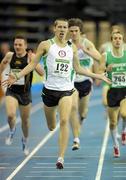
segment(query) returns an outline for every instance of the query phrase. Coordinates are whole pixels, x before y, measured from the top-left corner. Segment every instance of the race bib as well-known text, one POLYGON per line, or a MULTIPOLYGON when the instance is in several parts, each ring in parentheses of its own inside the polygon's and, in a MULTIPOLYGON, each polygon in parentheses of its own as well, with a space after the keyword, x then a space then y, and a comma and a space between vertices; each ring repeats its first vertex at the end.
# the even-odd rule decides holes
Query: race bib
POLYGON ((54 70, 53 74, 56 76, 63 77, 68 77, 69 76, 70 68, 70 64, 68 60, 62 60, 56 59, 55 62, 54 70))
MULTIPOLYGON (((25 78, 23 77, 21 78, 14 83, 16 85, 24 85, 25 83, 25 78)), ((18 73, 22 70, 20 69, 12 69, 11 72, 14 73, 18 73)))
POLYGON ((113 72, 112 75, 112 87, 126 86, 126 73, 125 72, 121 73, 113 72))

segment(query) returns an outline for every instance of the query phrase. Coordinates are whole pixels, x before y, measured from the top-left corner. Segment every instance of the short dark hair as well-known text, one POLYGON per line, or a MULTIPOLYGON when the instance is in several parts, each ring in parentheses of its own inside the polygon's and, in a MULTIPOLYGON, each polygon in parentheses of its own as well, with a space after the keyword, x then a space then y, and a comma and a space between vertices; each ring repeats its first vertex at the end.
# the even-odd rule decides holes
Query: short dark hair
POLYGON ((79 28, 81 33, 84 34, 84 28, 83 21, 81 19, 77 18, 72 18, 68 20, 68 22, 69 26, 68 24, 69 27, 74 26, 78 26, 79 28))
POLYGON ((26 42, 24 43, 27 43, 27 40, 25 36, 21 35, 17 35, 14 37, 14 41, 16 39, 22 39, 26 42))

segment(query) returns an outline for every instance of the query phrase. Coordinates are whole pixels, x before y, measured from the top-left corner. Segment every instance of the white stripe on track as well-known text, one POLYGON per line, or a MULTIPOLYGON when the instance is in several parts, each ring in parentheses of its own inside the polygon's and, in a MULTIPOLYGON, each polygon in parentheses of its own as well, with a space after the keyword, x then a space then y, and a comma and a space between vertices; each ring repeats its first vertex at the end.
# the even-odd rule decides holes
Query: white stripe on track
POLYGON ((109 119, 107 119, 106 127, 105 131, 104 138, 103 142, 100 156, 99 160, 98 167, 96 175, 95 180, 100 180, 101 179, 101 175, 104 161, 105 154, 107 146, 107 144, 109 136, 109 119))
POLYGON ((31 158, 32 157, 33 157, 36 152, 49 140, 47 139, 50 139, 59 128, 59 123, 58 123, 54 131, 49 132, 44 138, 44 140, 43 138, 41 142, 40 140, 40 143, 35 147, 37 148, 34 148, 32 152, 26 157, 24 161, 22 161, 22 163, 18 166, 17 167, 6 179, 7 180, 12 180, 15 175, 21 170, 19 169, 23 169, 22 168, 31 158))

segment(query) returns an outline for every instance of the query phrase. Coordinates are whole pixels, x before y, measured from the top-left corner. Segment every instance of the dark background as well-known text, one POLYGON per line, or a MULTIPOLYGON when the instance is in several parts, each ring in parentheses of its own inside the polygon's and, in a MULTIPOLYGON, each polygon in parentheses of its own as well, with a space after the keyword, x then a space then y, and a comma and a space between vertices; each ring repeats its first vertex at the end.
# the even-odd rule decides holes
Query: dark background
POLYGON ((99 44, 107 40, 109 30, 112 25, 116 24, 120 24, 125 32, 126 14, 126 0, 31 0, 0 0, 0 43, 6 41, 11 44, 14 36, 20 33, 26 36, 29 42, 30 46, 35 48, 38 43, 42 40, 52 37, 52 31, 51 27, 52 23, 55 19, 60 17, 67 18, 71 18, 76 17, 80 18, 84 21, 85 33, 87 33, 88 38, 94 42, 97 47, 99 44))

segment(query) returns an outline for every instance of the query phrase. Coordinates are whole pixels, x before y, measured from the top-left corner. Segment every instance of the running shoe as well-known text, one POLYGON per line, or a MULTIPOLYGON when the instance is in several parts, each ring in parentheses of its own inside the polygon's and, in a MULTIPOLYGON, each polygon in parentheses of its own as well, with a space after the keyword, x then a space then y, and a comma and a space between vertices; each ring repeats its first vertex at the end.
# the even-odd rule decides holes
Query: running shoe
POLYGON ((120 157, 120 153, 119 146, 114 146, 113 150, 113 154, 115 158, 116 158, 120 157))
POLYGON ((75 151, 73 150, 78 150, 80 148, 80 144, 77 142, 73 142, 72 150, 75 151))
POLYGON ((126 132, 123 132, 122 135, 122 145, 126 145, 126 132))
POLYGON ((11 145, 13 142, 14 135, 16 130, 16 128, 14 128, 14 130, 9 131, 8 135, 5 140, 5 144, 7 145, 11 145))
POLYGON ((22 137, 22 149, 25 155, 27 156, 29 153, 29 149, 27 145, 27 143, 22 137))
POLYGON ((59 157, 56 164, 56 168, 59 169, 63 169, 64 167, 64 159, 61 157, 59 157))

